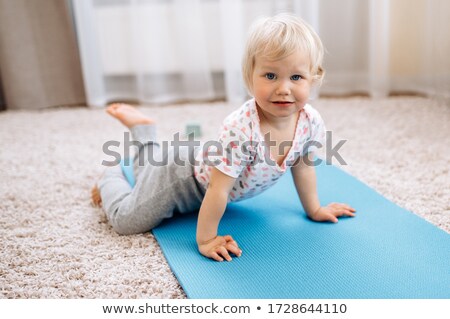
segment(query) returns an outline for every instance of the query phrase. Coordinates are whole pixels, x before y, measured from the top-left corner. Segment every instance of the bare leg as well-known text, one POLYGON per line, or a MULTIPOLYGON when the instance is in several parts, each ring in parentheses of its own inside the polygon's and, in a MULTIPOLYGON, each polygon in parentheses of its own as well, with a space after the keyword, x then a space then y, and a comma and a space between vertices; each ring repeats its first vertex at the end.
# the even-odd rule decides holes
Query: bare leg
MULTIPOLYGON (((155 121, 151 118, 147 116, 134 107, 128 104, 119 103, 115 103, 110 105, 106 108, 106 112, 118 120, 129 129, 139 125, 144 125, 155 124, 155 121)), ((96 183, 91 190, 91 196, 92 204, 95 206, 101 207, 102 203, 102 200, 100 195, 100 191, 96 183)))
POLYGON ((175 212, 185 213, 195 211, 200 207, 204 192, 196 182, 192 165, 180 165, 174 160, 175 152, 169 150, 165 155, 156 141, 156 126, 152 120, 131 106, 127 105, 111 105, 106 111, 130 129, 134 145, 139 147, 134 159, 136 184, 132 188, 123 173, 122 168, 118 165, 106 168, 103 176, 98 182, 92 193, 93 202, 101 202, 109 222, 118 234, 134 234, 149 231, 158 225, 162 220, 172 217, 175 212), (141 165, 136 165, 140 157, 147 158, 141 165), (167 157, 167 163, 159 165, 161 159, 167 157))

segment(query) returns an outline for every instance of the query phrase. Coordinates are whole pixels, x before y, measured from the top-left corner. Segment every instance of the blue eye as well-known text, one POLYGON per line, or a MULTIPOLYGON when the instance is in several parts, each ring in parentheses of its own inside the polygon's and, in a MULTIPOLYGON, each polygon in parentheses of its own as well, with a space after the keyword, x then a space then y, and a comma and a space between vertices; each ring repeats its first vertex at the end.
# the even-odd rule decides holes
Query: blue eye
POLYGON ((271 73, 267 73, 266 75, 265 73, 265 77, 269 80, 271 80, 275 79, 276 75, 275 77, 275 74, 271 73))
POLYGON ((296 81, 300 80, 301 78, 301 76, 299 75, 293 75, 292 77, 291 75, 291 80, 296 81))

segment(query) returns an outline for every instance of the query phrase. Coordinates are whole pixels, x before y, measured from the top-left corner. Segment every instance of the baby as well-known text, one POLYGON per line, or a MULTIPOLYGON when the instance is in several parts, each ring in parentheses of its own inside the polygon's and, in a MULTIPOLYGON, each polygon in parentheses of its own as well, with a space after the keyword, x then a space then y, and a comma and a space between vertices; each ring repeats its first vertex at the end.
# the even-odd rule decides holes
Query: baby
POLYGON ((134 158, 135 188, 130 187, 119 166, 108 168, 92 192, 93 201, 102 205, 113 228, 120 234, 131 234, 149 231, 160 223, 163 219, 172 217, 175 212, 185 213, 199 210, 196 238, 200 254, 218 261, 232 261, 230 254, 240 257, 242 253, 237 242, 229 235, 218 235, 218 227, 228 202, 241 200, 255 196, 274 184, 287 170, 291 170, 298 195, 309 218, 315 221, 337 222, 340 216, 355 216, 354 208, 342 203, 333 203, 322 207, 317 194, 315 169, 309 156, 324 143, 325 127, 321 116, 308 102, 312 87, 320 85, 324 74, 322 66, 323 48, 320 39, 311 27, 299 18, 286 14, 280 14, 273 17, 260 20, 252 26, 245 51, 243 62, 243 78, 252 98, 228 116, 220 129, 218 142, 202 148, 179 148, 164 154, 156 140, 155 122, 131 106, 124 104, 113 104, 107 108, 107 112, 127 126, 140 149, 134 158), (149 158, 163 160, 164 165, 151 165, 149 158), (188 160, 195 157, 195 162, 188 160))

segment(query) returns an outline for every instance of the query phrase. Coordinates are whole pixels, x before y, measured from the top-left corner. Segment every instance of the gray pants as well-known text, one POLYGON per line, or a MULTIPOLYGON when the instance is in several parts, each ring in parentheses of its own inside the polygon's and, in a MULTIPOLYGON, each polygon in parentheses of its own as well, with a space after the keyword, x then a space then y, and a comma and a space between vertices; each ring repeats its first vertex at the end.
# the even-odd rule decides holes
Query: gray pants
POLYGON ((172 149, 163 153, 160 146, 156 141, 156 130, 154 125, 139 125, 130 129, 132 137, 140 146, 133 161, 136 184, 132 189, 123 174, 120 165, 107 168, 98 185, 101 195, 103 208, 111 225, 118 234, 134 234, 148 231, 160 224, 163 219, 172 217, 175 212, 186 213, 199 210, 205 191, 194 177, 194 167, 188 160, 189 156, 193 156, 192 151, 187 148, 172 149), (163 165, 153 165, 148 161, 150 155, 155 162, 163 162, 168 163, 163 165), (180 165, 175 162, 176 158, 183 160, 186 165, 180 165))

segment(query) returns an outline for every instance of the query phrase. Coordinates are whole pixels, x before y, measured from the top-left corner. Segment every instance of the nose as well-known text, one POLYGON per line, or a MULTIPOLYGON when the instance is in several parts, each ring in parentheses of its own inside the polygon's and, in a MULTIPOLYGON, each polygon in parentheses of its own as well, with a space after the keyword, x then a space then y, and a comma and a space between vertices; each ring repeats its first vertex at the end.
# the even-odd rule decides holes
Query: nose
POLYGON ((276 94, 281 95, 289 95, 290 93, 290 89, 289 82, 287 81, 281 81, 278 86, 276 90, 276 94))

